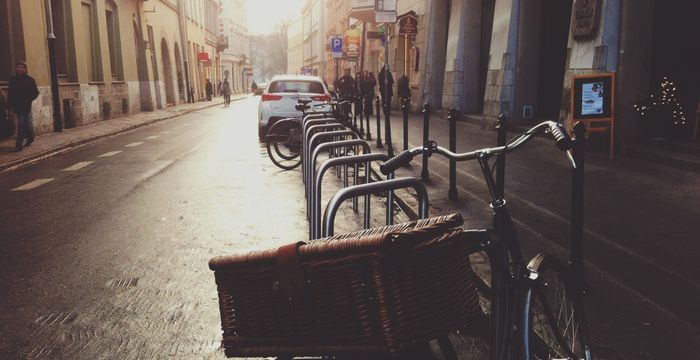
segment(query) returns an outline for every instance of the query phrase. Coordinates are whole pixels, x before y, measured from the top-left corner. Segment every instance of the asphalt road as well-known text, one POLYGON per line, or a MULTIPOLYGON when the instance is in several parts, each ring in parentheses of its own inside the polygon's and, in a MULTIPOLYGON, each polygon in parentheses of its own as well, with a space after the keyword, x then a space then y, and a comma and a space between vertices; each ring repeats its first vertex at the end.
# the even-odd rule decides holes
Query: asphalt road
MULTIPOLYGON (((300 170, 281 171, 270 162, 264 149, 257 141, 257 96, 233 103, 230 108, 211 108, 111 137, 0 175, 0 359, 224 359, 224 353, 219 349, 221 336, 216 288, 206 261, 224 253, 276 246, 308 238, 300 170)), ((632 359, 683 358, 699 354, 700 342, 697 329, 679 316, 647 300, 634 289, 638 282, 674 300, 674 286, 657 278, 636 276, 640 261, 624 251, 633 246, 642 250, 642 258, 657 260, 659 247, 633 243, 634 237, 625 237, 627 243, 605 244, 615 233, 604 231, 617 223, 650 227, 617 207, 607 211, 602 196, 593 196, 593 207, 587 210, 588 240, 589 280, 592 291, 587 300, 597 359, 632 359)), ((552 161, 552 149, 537 145, 509 159, 507 193, 528 253, 544 250, 560 253, 568 235, 568 175, 564 158, 552 161)), ((474 164, 458 167, 460 202, 447 202, 447 162, 431 159, 431 214, 462 211, 469 227, 488 227, 490 214, 484 201, 488 196, 474 164)), ((601 187, 606 183, 626 181, 623 175, 604 165, 587 168, 594 173, 588 186, 601 187)), ((481 355, 470 350, 481 345, 469 339, 455 338, 462 359, 477 359, 481 355)), ((491 146, 492 138, 475 138, 477 132, 464 128, 463 147, 491 146)), ((351 231, 361 219, 345 207, 337 232, 351 231)), ((646 198, 624 193, 628 213, 642 211, 636 204, 648 202, 646 198)), ((412 123, 411 143, 418 144, 421 123, 412 123)), ((676 300, 690 310, 698 303, 684 295, 676 300)), ((675 266, 689 268, 692 256, 679 256, 675 266)), ((324 185, 324 202, 336 188, 324 185)), ((635 178, 634 188, 644 186, 647 177, 635 178)), ((401 130, 394 128, 393 140, 401 139, 401 130)), ((379 225, 382 214, 376 214, 371 225, 379 225)), ((443 130, 435 125, 432 130, 438 137, 443 130)), ((654 260, 651 269, 661 266, 654 260)))
POLYGON ((276 245, 306 239, 307 233, 304 211, 304 197, 298 172, 284 172, 275 168, 257 141, 256 97, 233 103, 230 108, 213 108, 166 121, 94 143, 0 176, 0 305, 0 359, 220 359, 225 357, 219 347, 221 336, 216 289, 207 261, 212 257, 229 252, 276 245))

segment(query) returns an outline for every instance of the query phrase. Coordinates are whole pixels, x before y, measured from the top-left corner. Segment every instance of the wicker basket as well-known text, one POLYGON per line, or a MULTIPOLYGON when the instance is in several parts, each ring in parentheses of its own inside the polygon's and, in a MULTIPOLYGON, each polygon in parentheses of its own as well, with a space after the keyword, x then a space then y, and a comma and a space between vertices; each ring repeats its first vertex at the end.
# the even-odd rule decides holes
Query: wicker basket
POLYGON ((218 289, 225 356, 283 356, 365 354, 396 354, 400 351, 429 341, 463 326, 481 311, 479 305, 468 256, 476 243, 464 237, 461 215, 455 214, 346 234, 247 254, 221 256, 210 260, 209 265, 214 272, 218 289))

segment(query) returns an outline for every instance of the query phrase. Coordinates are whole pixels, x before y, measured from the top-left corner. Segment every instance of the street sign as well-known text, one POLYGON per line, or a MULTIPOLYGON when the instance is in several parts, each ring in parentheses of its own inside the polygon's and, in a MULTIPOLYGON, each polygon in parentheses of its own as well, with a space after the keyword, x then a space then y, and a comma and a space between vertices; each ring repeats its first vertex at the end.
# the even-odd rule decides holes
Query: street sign
POLYGON ((397 20, 397 15, 396 11, 376 11, 375 14, 375 22, 378 23, 395 23, 397 20))
POLYGON ((399 27, 399 34, 417 34, 418 30, 418 21, 415 15, 408 13, 398 19, 399 27))
POLYGON ((397 11, 396 13, 397 0, 375 0, 375 23, 395 23, 397 20, 397 11))
POLYGON ((332 54, 334 58, 338 58, 342 57, 343 47, 343 42, 342 38, 337 37, 333 37, 332 39, 331 37, 331 46, 332 54))

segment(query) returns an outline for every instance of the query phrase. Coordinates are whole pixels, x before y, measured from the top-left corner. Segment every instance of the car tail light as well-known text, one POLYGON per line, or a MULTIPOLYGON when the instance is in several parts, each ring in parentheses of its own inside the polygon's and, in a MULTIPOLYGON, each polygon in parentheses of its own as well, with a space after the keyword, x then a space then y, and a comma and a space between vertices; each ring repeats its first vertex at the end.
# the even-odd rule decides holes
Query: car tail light
POLYGON ((322 95, 317 96, 313 96, 310 98, 314 101, 330 101, 331 99, 329 95, 328 94, 324 94, 322 95))
POLYGON ((262 94, 262 101, 275 101, 283 99, 281 98, 283 97, 279 95, 267 94, 262 94))

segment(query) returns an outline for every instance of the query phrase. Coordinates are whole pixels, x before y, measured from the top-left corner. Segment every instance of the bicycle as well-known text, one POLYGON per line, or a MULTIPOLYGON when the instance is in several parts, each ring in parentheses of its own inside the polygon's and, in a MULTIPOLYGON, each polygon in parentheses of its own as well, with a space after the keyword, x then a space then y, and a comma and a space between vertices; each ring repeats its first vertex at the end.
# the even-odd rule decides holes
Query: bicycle
POLYGON ((266 147, 268 155, 274 164, 280 168, 286 170, 292 170, 302 164, 302 158, 303 128, 302 123, 312 115, 330 116, 341 119, 342 123, 344 118, 343 112, 340 109, 344 102, 342 101, 332 101, 321 104, 314 105, 313 108, 308 105, 312 100, 300 99, 294 109, 302 112, 301 117, 297 117, 281 119, 273 124, 269 129, 265 137, 266 147), (323 108, 331 106, 331 111, 322 110, 323 108))
MULTIPOLYGON (((591 349, 582 297, 584 289, 583 278, 583 261, 581 251, 582 225, 582 211, 572 211, 573 232, 569 266, 564 265, 558 258, 545 254, 538 254, 526 263, 519 244, 516 230, 507 208, 503 193, 499 190, 489 163, 489 158, 517 150, 534 137, 537 132, 544 128, 553 137, 559 149, 566 151, 574 172, 574 209, 582 207, 582 182, 583 150, 585 127, 581 124, 577 124, 573 143, 558 123, 548 121, 539 124, 514 138, 504 146, 482 149, 464 153, 454 153, 430 141, 420 147, 405 151, 379 166, 384 175, 410 163, 414 156, 425 153, 428 157, 436 153, 456 161, 478 160, 491 198, 490 206, 493 210, 493 224, 483 237, 474 239, 472 231, 465 241, 477 241, 474 247, 485 251, 491 265, 491 284, 481 281, 479 289, 490 301, 489 333, 488 338, 491 351, 491 359, 579 359, 592 360, 591 349)), ((446 342, 442 338, 441 347, 446 342)), ((451 353, 442 349, 446 355, 451 353)))

